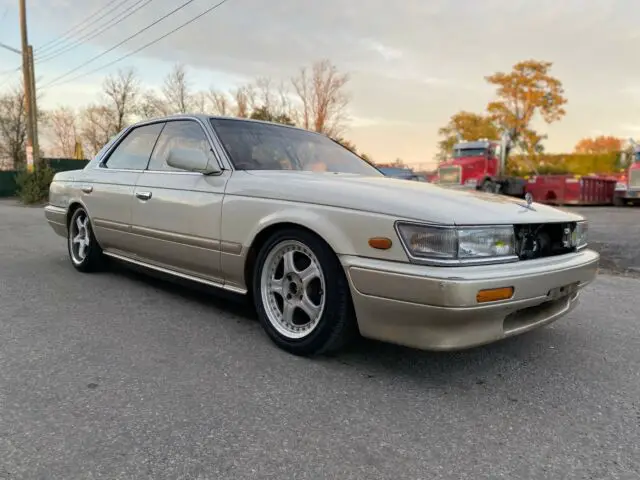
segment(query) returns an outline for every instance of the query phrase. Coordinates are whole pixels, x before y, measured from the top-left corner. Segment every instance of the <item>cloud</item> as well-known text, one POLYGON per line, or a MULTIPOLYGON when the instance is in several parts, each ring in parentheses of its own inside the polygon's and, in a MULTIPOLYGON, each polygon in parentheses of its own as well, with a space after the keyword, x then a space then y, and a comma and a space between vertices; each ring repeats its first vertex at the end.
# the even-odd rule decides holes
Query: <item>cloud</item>
POLYGON ((640 81, 638 85, 628 86, 622 89, 621 92, 623 94, 629 96, 634 100, 636 101, 640 101, 640 81))
POLYGON ((621 126, 620 124, 620 129, 628 133, 640 133, 640 124, 622 124, 621 126))
MULTIPOLYGON (((530 58, 553 61, 553 73, 563 81, 569 97, 568 114, 562 121, 547 127, 550 149, 570 148, 591 129, 614 130, 618 124, 635 125, 635 112, 628 109, 629 101, 611 101, 611 94, 620 85, 630 84, 629 97, 640 102, 640 92, 632 80, 640 78, 640 64, 635 62, 637 46, 627 33, 637 34, 636 17, 629 14, 635 4, 630 0, 537 0, 406 0, 392 5, 386 0, 370 0, 366 2, 279 0, 231 0, 201 19, 104 73, 126 66, 138 66, 146 84, 158 86, 174 61, 186 63, 194 71, 194 82, 204 88, 212 85, 224 88, 262 74, 287 81, 302 66, 322 58, 328 58, 342 71, 351 73, 353 132, 359 143, 369 143, 392 157, 386 145, 402 145, 401 155, 409 161, 421 161, 435 152, 438 128, 457 110, 483 111, 493 92, 483 77, 497 71, 508 71, 515 62, 530 58), (589 38, 597 38, 597 42, 585 42, 589 38)), ((104 7, 104 0, 54 0, 30 0, 29 20, 31 41, 37 48, 104 7)), ((41 73, 63 73, 135 32, 176 7, 174 0, 157 0, 108 31, 92 39, 90 45, 36 67, 41 73)), ((100 66, 145 44, 203 11, 213 2, 198 0, 91 66, 100 66)), ((65 90, 55 90, 61 104, 89 96, 90 85, 99 85, 103 73, 83 79, 75 96, 73 85, 65 90)), ((0 5, 10 5, 12 20, 16 10, 13 0, 0 0, 0 5)))
POLYGON ((350 124, 352 128, 366 127, 379 126, 416 126, 417 122, 405 121, 396 119, 392 119, 384 117, 367 117, 351 116, 351 120, 350 124))
POLYGON ((380 42, 374 39, 363 39, 362 42, 365 47, 370 49, 380 54, 381 57, 385 60, 394 60, 399 59, 403 57, 403 53, 401 50, 391 47, 380 42))

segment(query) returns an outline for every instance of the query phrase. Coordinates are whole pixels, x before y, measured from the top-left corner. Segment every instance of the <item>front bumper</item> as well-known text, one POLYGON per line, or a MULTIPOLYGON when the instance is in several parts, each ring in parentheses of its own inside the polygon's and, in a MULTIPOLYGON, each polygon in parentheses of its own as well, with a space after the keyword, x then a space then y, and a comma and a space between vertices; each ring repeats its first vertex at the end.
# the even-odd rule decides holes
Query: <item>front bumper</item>
POLYGON ((430 267, 349 256, 340 257, 350 284, 359 330, 366 337, 427 350, 457 350, 489 343, 528 331, 556 320, 569 312, 576 306, 581 289, 596 278, 600 255, 591 249, 575 253, 549 258, 497 265, 460 267, 430 267), (511 286, 515 289, 511 299, 480 304, 476 300, 477 291, 511 286), (578 288, 559 298, 550 296, 552 290, 575 284, 578 288))
POLYGON ((67 236, 67 226, 66 219, 67 213, 64 208, 58 207, 51 205, 46 205, 44 208, 45 217, 52 228, 58 235, 65 237, 67 236))

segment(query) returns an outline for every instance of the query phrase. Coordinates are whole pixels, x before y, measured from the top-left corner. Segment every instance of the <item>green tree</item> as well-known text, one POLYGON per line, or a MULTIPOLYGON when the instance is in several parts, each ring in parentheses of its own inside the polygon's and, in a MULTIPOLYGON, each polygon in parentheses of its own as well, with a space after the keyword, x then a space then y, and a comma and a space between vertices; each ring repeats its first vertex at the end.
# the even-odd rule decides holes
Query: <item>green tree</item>
POLYGON ((253 110, 250 116, 251 119, 258 120, 273 122, 293 126, 295 122, 285 114, 279 114, 277 115, 273 113, 265 106, 261 106, 253 110))
POLYGON ((445 159, 452 149, 454 144, 458 142, 459 138, 468 141, 475 141, 484 138, 495 140, 499 138, 499 129, 492 119, 488 116, 466 111, 461 111, 451 116, 446 126, 439 129, 438 134, 443 138, 439 143, 439 151, 438 158, 441 160, 445 159))
POLYGON ((342 137, 337 136, 339 137, 333 137, 332 139, 339 144, 344 147, 356 154, 358 154, 357 149, 354 143, 342 137))

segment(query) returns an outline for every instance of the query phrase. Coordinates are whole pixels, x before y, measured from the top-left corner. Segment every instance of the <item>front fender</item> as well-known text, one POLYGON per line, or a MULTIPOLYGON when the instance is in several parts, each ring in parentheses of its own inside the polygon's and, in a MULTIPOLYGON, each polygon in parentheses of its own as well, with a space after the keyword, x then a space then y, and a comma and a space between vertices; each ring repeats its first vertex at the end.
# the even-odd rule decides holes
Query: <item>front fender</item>
POLYGON ((246 241, 245 247, 252 245, 256 237, 264 230, 278 224, 282 224, 293 223, 304 227, 312 231, 324 239, 337 254, 347 254, 356 250, 352 239, 325 215, 318 211, 311 211, 298 207, 291 207, 276 211, 260 219, 252 229, 246 241))

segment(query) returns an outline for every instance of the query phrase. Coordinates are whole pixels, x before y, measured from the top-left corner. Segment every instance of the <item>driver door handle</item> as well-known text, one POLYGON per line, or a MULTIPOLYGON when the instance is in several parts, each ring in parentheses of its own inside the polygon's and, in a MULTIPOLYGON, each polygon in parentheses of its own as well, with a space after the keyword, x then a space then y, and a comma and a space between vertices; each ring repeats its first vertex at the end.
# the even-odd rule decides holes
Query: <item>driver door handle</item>
POLYGON ((140 191, 135 193, 136 197, 141 200, 148 200, 152 197, 152 193, 150 192, 144 192, 140 191))

